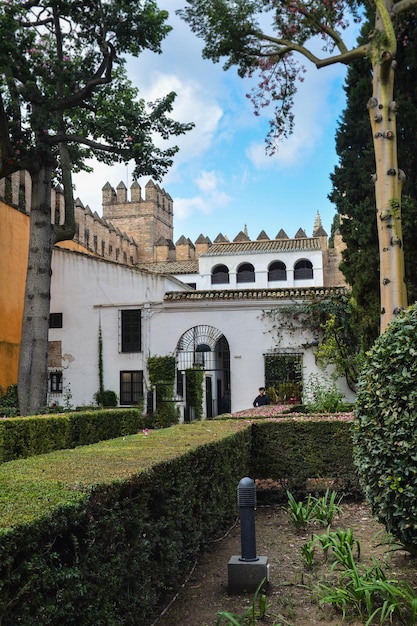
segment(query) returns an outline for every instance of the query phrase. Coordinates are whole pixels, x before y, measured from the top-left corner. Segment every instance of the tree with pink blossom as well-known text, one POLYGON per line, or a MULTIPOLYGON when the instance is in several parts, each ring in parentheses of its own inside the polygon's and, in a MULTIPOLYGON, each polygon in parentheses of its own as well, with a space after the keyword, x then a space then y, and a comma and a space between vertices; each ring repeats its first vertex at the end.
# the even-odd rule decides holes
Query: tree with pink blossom
POLYGON ((293 130, 294 120, 292 109, 297 86, 306 71, 305 63, 320 69, 336 64, 347 65, 358 59, 368 59, 370 76, 369 99, 364 104, 364 111, 368 110, 375 157, 375 172, 371 172, 375 185, 375 207, 378 226, 381 306, 380 329, 382 333, 389 323, 407 304, 405 280, 401 210, 401 197, 405 174, 398 164, 396 119, 397 107, 394 97, 395 58, 397 47, 396 26, 405 14, 417 6, 417 0, 375 0, 371 3, 356 0, 186 0, 186 7, 178 12, 195 33, 204 40, 203 56, 216 62, 223 60, 225 69, 236 66, 240 76, 258 78, 250 96, 257 113, 272 106, 269 134, 266 138, 268 153, 274 153, 278 141, 288 136, 293 130), (346 33, 350 23, 359 21, 366 8, 373 11, 375 19, 366 42, 351 47, 347 42, 346 33))

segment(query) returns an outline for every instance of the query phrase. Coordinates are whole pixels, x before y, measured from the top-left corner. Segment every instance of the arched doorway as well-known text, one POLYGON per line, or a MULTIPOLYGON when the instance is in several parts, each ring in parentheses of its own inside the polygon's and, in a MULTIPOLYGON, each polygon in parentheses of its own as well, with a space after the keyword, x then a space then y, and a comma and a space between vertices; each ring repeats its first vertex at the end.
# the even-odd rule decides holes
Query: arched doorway
MULTIPOLYGON (((178 389, 179 394, 184 396, 184 383, 186 370, 198 366, 204 371, 204 385, 203 416, 209 418, 230 411, 230 353, 228 341, 218 328, 208 325, 199 325, 189 329, 182 335, 177 344, 176 353, 178 389)), ((186 408, 184 418, 186 422, 190 418, 186 408)))

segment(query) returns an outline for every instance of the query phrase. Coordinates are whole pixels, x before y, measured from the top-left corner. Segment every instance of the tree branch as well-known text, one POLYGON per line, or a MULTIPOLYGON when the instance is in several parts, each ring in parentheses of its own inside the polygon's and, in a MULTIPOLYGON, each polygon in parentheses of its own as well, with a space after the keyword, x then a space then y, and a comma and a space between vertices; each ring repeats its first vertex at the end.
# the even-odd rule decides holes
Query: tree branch
POLYGON ((412 8, 417 6, 417 0, 400 0, 400 1, 392 5, 390 12, 392 16, 399 14, 412 8))
POLYGON ((332 28, 328 25, 322 23, 316 20, 310 11, 308 11, 304 6, 300 5, 298 7, 299 12, 306 18, 306 20, 315 25, 317 32, 323 32, 327 34, 333 41, 336 46, 342 54, 348 52, 348 49, 340 35, 332 28))
POLYGON ((113 62, 116 56, 114 48, 110 43, 107 43, 108 50, 103 50, 103 59, 99 67, 93 77, 78 91, 65 98, 59 99, 54 110, 61 111, 69 108, 73 108, 91 96, 97 86, 110 83, 112 79, 111 72, 112 72, 113 62))
MULTIPOLYGON (((289 52, 297 52, 302 55, 314 64, 317 68, 321 68, 327 66, 339 63, 349 64, 353 59, 362 58, 369 55, 371 49, 369 44, 365 44, 351 50, 346 49, 346 51, 334 56, 332 56, 321 59, 310 50, 304 46, 288 40, 280 38, 276 38, 265 34, 261 31, 257 31, 256 35, 258 39, 263 39, 277 46, 278 47, 276 54, 280 57, 289 52)), ((259 52, 264 56, 266 54, 259 52)))
POLYGON ((61 143, 75 143, 79 144, 84 145, 92 149, 117 154, 124 155, 125 150, 121 148, 117 148, 114 146, 106 144, 78 135, 62 133, 57 134, 52 136, 48 136, 46 140, 49 145, 58 145, 61 143))

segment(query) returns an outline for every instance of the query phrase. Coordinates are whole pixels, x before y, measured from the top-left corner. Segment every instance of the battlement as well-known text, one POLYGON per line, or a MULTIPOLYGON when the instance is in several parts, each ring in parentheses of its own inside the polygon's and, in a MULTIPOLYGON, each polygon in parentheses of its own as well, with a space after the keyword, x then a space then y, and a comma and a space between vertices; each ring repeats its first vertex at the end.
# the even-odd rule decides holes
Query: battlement
POLYGON ((139 255, 141 262, 155 262, 155 243, 162 238, 168 240, 173 240, 173 201, 170 195, 151 180, 145 185, 145 198, 142 197, 142 190, 138 182, 134 181, 130 188, 130 199, 129 201, 127 186, 121 181, 115 189, 108 182, 102 189, 103 218, 127 234, 134 240, 140 243, 139 255))
MULTIPOLYGON (((144 198, 139 183, 135 180, 130 187, 130 198, 125 184, 121 181, 115 189, 107 182, 102 189, 103 217, 99 216, 77 198, 74 204, 76 231, 73 241, 96 256, 129 266, 177 262, 196 261, 201 255, 231 243, 228 238, 220 233, 213 242, 201 234, 194 243, 182 234, 174 245, 173 236, 173 201, 170 195, 151 180, 144 187, 144 198)), ((322 226, 319 214, 317 212, 312 238, 308 238, 304 230, 300 228, 291 240, 282 228, 272 240, 263 229, 254 241, 249 238, 246 227, 233 238, 230 254, 239 245, 243 250, 262 249, 271 241, 309 241, 315 240, 323 254, 324 285, 345 284, 339 268, 344 243, 337 232, 334 238, 334 249, 328 249, 327 235, 322 226)), ((26 214, 30 214, 31 182, 29 172, 17 172, 6 179, 0 179, 0 199, 26 214)), ((51 191, 51 223, 63 224, 65 217, 64 201, 62 188, 58 185, 51 191)), ((61 242, 61 247, 72 247, 69 242, 61 242)))
MULTIPOLYGON (((73 239, 74 242, 86 248, 89 252, 106 259, 129 265, 136 265, 139 261, 139 246, 132 237, 99 216, 96 212, 92 213, 88 206, 84 206, 80 200, 76 199, 74 205, 76 228, 76 233, 73 239)), ((28 171, 14 172, 10 177, 0 179, 0 199, 17 209, 29 215, 30 213, 32 184, 28 171)), ((65 212, 63 192, 62 187, 58 185, 51 190, 51 223, 58 224, 63 224, 65 219, 65 212)), ((68 242, 62 242, 62 247, 68 242)))

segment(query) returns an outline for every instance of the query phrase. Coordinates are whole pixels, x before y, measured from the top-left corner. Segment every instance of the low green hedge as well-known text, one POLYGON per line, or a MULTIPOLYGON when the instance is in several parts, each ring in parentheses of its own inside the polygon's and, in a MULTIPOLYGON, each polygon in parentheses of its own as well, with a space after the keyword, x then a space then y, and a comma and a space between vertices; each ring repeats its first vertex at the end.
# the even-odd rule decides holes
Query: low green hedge
POLYGON ((185 578, 202 546, 211 539, 220 537, 236 517, 236 485, 249 469, 251 428, 240 429, 237 423, 207 426, 205 422, 135 435, 72 450, 67 450, 7 463, 0 466, 0 623, 4 626, 50 626, 62 623, 68 626, 147 626, 154 620, 161 606, 185 578))
POLYGON ((0 419, 0 463, 68 448, 72 448, 122 436, 137 433, 139 429, 149 426, 138 409, 104 409, 91 411, 65 413, 54 415, 43 415, 0 419))
POLYGON ((70 626, 149 626, 185 579, 202 547, 213 539, 222 536, 238 514, 236 488, 243 476, 282 478, 288 472, 298 470, 297 484, 330 473, 324 465, 327 457, 333 473, 339 473, 338 458, 347 474, 350 445, 349 430, 351 424, 328 420, 298 424, 296 419, 255 422, 248 420, 230 420, 195 422, 157 431, 144 432, 87 446, 9 462, 0 466, 0 623, 4 626, 55 626, 60 623, 70 626), (323 436, 329 453, 314 451, 323 436))
POLYGON ((262 485, 266 485, 269 497, 274 496, 274 500, 286 500, 286 490, 290 490, 294 496, 302 497, 309 491, 321 492, 330 488, 352 497, 358 497, 362 495, 353 461, 352 429, 353 420, 341 420, 337 418, 315 419, 312 415, 310 418, 290 418, 286 420, 257 422, 253 424, 252 437, 251 474, 260 480, 259 497, 262 497, 262 485))

